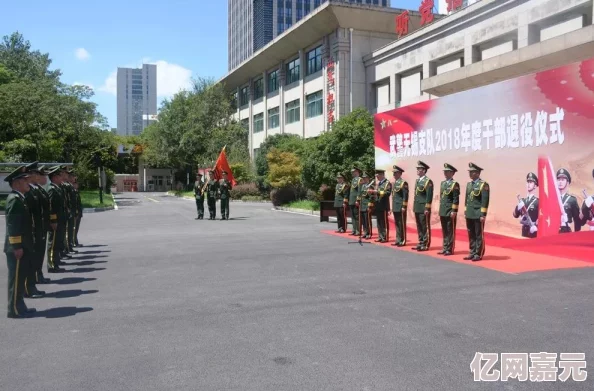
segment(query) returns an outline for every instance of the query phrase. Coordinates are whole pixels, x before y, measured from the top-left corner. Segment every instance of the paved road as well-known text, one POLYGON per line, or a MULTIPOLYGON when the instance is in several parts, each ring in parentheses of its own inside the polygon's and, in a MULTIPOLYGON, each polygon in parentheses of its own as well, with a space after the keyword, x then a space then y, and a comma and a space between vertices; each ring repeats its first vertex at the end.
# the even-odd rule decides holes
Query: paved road
MULTIPOLYGON (((85 246, 64 275, 49 275, 55 282, 44 287, 50 297, 27 301, 39 311, 34 319, 14 320, 0 317, 0 389, 15 391, 57 390, 64 391, 99 390, 230 390, 279 391, 390 390, 593 389, 594 372, 585 383, 474 383, 468 367, 476 352, 583 352, 594 361, 594 269, 568 270, 511 275, 372 245, 348 245, 345 239, 318 233, 334 226, 320 223, 313 217, 270 211, 270 205, 231 203, 231 221, 195 221, 194 202, 158 194, 127 194, 119 196, 119 210, 85 215, 79 237, 85 246)), ((6 293, 6 267, 0 268, 0 289, 6 293)), ((4 236, 4 217, 0 217, 0 235, 4 236)))

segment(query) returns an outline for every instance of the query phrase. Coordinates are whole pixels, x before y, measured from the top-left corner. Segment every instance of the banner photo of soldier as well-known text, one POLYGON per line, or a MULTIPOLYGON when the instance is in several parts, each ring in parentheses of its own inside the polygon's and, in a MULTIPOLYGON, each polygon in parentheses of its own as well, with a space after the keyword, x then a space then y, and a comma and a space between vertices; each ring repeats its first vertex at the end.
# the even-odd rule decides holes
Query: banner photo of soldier
POLYGON ((226 146, 224 146, 221 151, 217 159, 213 168, 215 180, 219 180, 223 178, 222 174, 223 170, 227 172, 227 178, 231 183, 234 188, 237 183, 233 176, 233 174, 228 162, 226 155, 226 146))
MULTIPOLYGON (((376 168, 391 172, 394 164, 406 170, 403 178, 411 185, 411 202, 413 197, 417 161, 422 161, 431 167, 426 173, 439 190, 439 183, 445 178, 442 168, 446 162, 459 169, 454 178, 461 186, 460 215, 463 219, 465 196, 464 189, 470 180, 467 169, 470 161, 483 168, 480 177, 490 185, 490 201, 484 228, 486 233, 509 238, 530 239, 570 232, 594 230, 594 172, 594 132, 594 58, 587 60, 473 89, 376 114, 374 120, 376 168)), ((439 192, 434 193, 430 225, 436 232, 440 230, 439 205, 439 192)), ((410 207, 408 213, 408 226, 413 229, 414 215, 410 207)), ((460 223, 458 229, 464 231, 466 226, 460 223)), ((563 234, 559 239, 570 240, 563 234)))

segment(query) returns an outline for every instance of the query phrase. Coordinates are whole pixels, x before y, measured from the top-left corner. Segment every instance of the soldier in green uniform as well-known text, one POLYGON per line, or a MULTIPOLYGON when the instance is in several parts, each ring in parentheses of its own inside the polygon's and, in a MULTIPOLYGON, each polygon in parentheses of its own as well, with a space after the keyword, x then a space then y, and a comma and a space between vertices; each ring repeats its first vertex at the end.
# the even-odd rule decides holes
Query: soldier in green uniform
POLYGON ((437 254, 442 254, 448 256, 454 254, 455 244, 455 237, 457 221, 457 213, 459 208, 460 190, 460 184, 453 178, 458 169, 445 162, 443 171, 446 179, 440 183, 440 202, 439 213, 442 230, 443 240, 443 249, 437 254))
POLYGON ((219 193, 221 212, 221 220, 229 220, 229 216, 230 200, 231 196, 230 192, 232 189, 232 183, 228 179, 228 172, 223 170, 222 173, 223 178, 219 182, 219 193))
POLYGON ((408 183, 402 179, 402 174, 404 170, 395 164, 393 167, 393 176, 395 180, 392 189, 392 209, 396 230, 396 241, 391 245, 401 247, 406 245, 406 227, 407 207, 409 196, 409 192, 408 183))
POLYGON ((416 180, 413 207, 418 235, 418 242, 417 246, 412 248, 418 251, 427 251, 430 249, 431 241, 431 229, 430 225, 431 211, 434 189, 433 189, 433 181, 426 176, 427 171, 430 167, 425 163, 421 161, 418 161, 417 166, 417 174, 419 178, 416 180))
POLYGON ((347 227, 346 208, 348 207, 349 195, 349 185, 344 182, 344 177, 342 173, 337 173, 337 183, 335 188, 335 192, 334 207, 336 211, 337 217, 337 221, 338 229, 334 232, 341 233, 346 232, 347 227))
POLYGON ((361 180, 360 176, 361 170, 357 167, 353 167, 351 170, 352 178, 349 193, 349 205, 351 213, 352 231, 350 235, 355 236, 360 235, 359 207, 360 205, 360 190, 361 180))
POLYGON ((557 171, 557 178, 558 186, 561 196, 561 202, 563 206, 563 210, 561 218, 561 226, 558 233, 567 233, 572 232, 570 225, 574 223, 574 232, 581 231, 585 219, 580 217, 580 208, 576 197, 568 193, 568 188, 571 183, 571 175, 566 169, 562 168, 557 171))
POLYGON ((194 189, 195 200, 197 209, 197 215, 196 220, 203 219, 204 211, 204 205, 205 193, 204 195, 206 185, 202 177, 202 173, 198 173, 197 178, 194 189))
POLYGON ((38 166, 38 162, 34 162, 27 167, 28 173, 30 177, 30 187, 36 191, 41 203, 43 232, 36 242, 35 249, 35 256, 36 260, 35 265, 36 270, 35 275, 36 283, 41 284, 48 283, 51 281, 43 276, 43 264, 45 255, 47 240, 47 233, 51 230, 50 217, 50 212, 49 195, 44 187, 47 183, 47 173, 44 168, 44 166, 38 166))
POLYGON ((36 286, 37 280, 37 267, 39 255, 44 256, 45 237, 47 233, 47 229, 44 222, 44 214, 42 197, 35 184, 35 172, 37 168, 38 162, 34 162, 26 166, 27 178, 29 189, 25 194, 25 201, 31 217, 33 248, 34 252, 29 255, 27 264, 23 268, 26 272, 24 291, 24 297, 31 298, 38 298, 43 296, 45 292, 39 291, 36 286))
POLYGON ((207 199, 207 203, 210 215, 209 220, 216 220, 216 202, 218 191, 218 187, 219 183, 214 177, 214 171, 210 169, 209 174, 209 180, 206 185, 207 199))
POLYGON ((360 218, 361 230, 362 238, 366 239, 370 239, 372 236, 372 216, 375 198, 374 194, 368 190, 374 190, 373 183, 370 183, 369 178, 366 172, 363 172, 361 176, 361 191, 360 214, 360 218))
POLYGON ((472 162, 469 165, 469 175, 471 179, 466 188, 465 205, 465 215, 469 239, 469 254, 464 260, 480 261, 484 255, 485 251, 484 232, 484 227, 489 205, 490 189, 488 183, 479 177, 483 169, 472 162))
POLYGON ((62 179, 61 170, 59 166, 51 169, 48 173, 50 180, 48 191, 50 207, 50 220, 51 228, 49 235, 47 246, 47 269, 49 273, 57 273, 65 271, 60 268, 61 247, 63 244, 63 232, 65 228, 66 216, 64 197, 63 191, 61 187, 62 179))
POLYGON ((375 170, 377 180, 377 184, 375 190, 369 190, 375 194, 377 200, 375 204, 376 216, 377 222, 378 238, 375 242, 384 243, 389 242, 389 229, 388 216, 390 212, 390 195, 392 191, 392 184, 385 176, 385 170, 379 169, 375 170))
MULTIPOLYGON (((62 191, 63 198, 64 216, 64 229, 60 233, 61 235, 59 239, 60 249, 60 258, 63 259, 70 259, 71 257, 68 250, 68 238, 69 224, 71 217, 71 197, 68 180, 67 170, 67 166, 60 166, 60 172, 61 182, 60 187, 62 191)), ((59 259, 58 264, 64 263, 59 259)))
POLYGON ((73 185, 74 179, 74 172, 71 168, 65 170, 66 181, 66 185, 68 192, 68 207, 70 211, 68 222, 68 226, 66 246, 66 251, 69 253, 78 253, 78 251, 74 250, 74 236, 76 217, 76 195, 75 190, 73 185))
POLYGON ((76 200, 75 204, 76 208, 75 219, 74 242, 74 247, 82 247, 78 240, 78 234, 83 215, 83 211, 82 202, 80 194, 78 181, 76 176, 75 176, 73 184, 76 200))
POLYGON ((20 318, 36 310, 28 309, 23 298, 25 280, 27 276, 27 264, 34 254, 32 218, 25 200, 25 194, 30 190, 25 166, 20 166, 8 175, 4 180, 9 183, 12 191, 7 198, 5 211, 6 231, 4 249, 7 258, 8 274, 8 297, 7 314, 8 318, 20 318))
POLYGON ((520 198, 518 194, 518 203, 514 209, 513 214, 513 218, 520 218, 520 222, 522 226, 522 230, 521 233, 522 237, 533 238, 537 238, 537 226, 539 214, 539 200, 535 193, 537 192, 538 182, 538 177, 533 173, 531 172, 527 174, 526 181, 526 186, 528 194, 525 198, 520 198))

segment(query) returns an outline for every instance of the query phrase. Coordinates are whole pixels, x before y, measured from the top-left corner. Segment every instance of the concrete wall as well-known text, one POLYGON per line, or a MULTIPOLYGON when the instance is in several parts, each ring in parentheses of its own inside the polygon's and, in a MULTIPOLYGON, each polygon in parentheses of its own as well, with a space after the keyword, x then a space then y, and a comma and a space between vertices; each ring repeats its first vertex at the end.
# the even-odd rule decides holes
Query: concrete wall
MULTIPOLYGON (((367 91, 370 98, 367 107, 373 112, 381 112, 420 101, 478 86, 471 83, 469 76, 474 76, 486 84, 514 76, 539 71, 538 66, 523 66, 518 59, 518 64, 502 63, 513 52, 539 44, 553 44, 554 38, 570 33, 577 34, 583 27, 592 24, 593 0, 483 0, 373 52, 365 58, 367 91), (470 75, 464 70, 481 63, 488 64, 493 68, 514 66, 518 69, 499 74, 492 74, 481 78, 481 74, 489 69, 478 68, 470 75), (389 81, 390 100, 387 104, 385 83, 389 81), (418 82, 412 74, 422 75, 422 81, 418 82), (447 89, 439 86, 447 84, 447 89)), ((567 63, 577 60, 571 56, 564 56, 567 63)), ((550 65, 543 61, 541 69, 550 65)), ((587 36, 590 30, 582 29, 587 36)))

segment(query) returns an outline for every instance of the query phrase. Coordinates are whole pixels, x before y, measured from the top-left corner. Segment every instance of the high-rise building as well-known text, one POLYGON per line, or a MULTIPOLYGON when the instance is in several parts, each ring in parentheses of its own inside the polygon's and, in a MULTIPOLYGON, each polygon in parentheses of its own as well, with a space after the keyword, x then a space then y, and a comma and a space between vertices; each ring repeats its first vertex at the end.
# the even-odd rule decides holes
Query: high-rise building
MULTIPOLYGON (((228 0, 228 71, 232 70, 244 61, 251 57, 253 53, 263 47, 279 35, 301 20, 313 10, 329 0, 232 0, 228 0)), ((334 3, 344 3, 363 4, 377 6, 390 7, 391 0, 330 0, 334 3)))
POLYGON ((157 110, 157 69, 156 65, 150 64, 143 64, 142 68, 118 68, 117 73, 117 133, 120 135, 139 135, 152 121, 156 120, 157 110))

